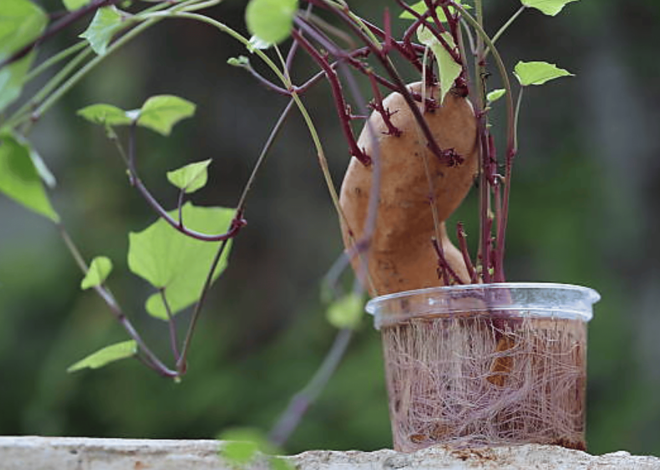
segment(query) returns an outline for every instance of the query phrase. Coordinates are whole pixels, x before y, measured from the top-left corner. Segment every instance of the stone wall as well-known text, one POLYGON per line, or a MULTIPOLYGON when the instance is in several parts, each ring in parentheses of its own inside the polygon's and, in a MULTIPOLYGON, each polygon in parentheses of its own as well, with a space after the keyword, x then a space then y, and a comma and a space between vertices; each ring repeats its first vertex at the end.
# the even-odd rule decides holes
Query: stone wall
MULTIPOLYGON (((593 456, 583 452, 551 446, 527 445, 514 447, 455 449, 436 447, 409 454, 398 453, 392 450, 369 452, 310 451, 284 458, 299 470, 377 470, 381 469, 414 470, 456 470, 495 469, 518 470, 569 470, 573 469, 596 470, 660 470, 660 458, 645 456, 634 456, 622 451, 600 456, 593 456)), ((221 442, 206 440, 190 441, 33 437, 0 437, 0 470, 233 470, 237 469, 220 457, 221 442)), ((246 468, 257 470, 269 468, 263 461, 246 468)))

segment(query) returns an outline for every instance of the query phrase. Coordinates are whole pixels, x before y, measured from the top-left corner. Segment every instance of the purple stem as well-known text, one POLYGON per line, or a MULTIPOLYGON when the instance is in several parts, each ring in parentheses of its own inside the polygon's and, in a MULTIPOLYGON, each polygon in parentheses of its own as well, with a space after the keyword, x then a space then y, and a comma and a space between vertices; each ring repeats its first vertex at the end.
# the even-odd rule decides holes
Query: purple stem
POLYGON ((398 4, 416 18, 416 19, 412 26, 405 32, 403 40, 404 43, 411 43, 411 38, 420 26, 426 27, 434 36, 457 63, 461 64, 462 62, 460 56, 454 48, 450 47, 441 34, 447 31, 437 17, 435 9, 431 9, 423 14, 419 14, 401 0, 395 0, 398 4), (435 20, 437 28, 433 28, 431 24, 425 19, 429 17, 433 18, 435 15, 435 20))
MULTIPOLYGON (((262 76, 249 64, 243 67, 257 80, 268 89, 281 95, 286 96, 290 96, 294 90, 298 95, 304 93, 310 88, 319 82, 325 75, 325 71, 320 71, 305 82, 299 86, 293 86, 292 90, 288 90, 283 88, 262 76)), ((370 51, 366 48, 362 48, 352 52, 344 59, 349 62, 352 66, 365 75, 369 73, 369 70, 363 63, 355 58, 367 55, 370 51)), ((394 91, 397 90, 396 86, 384 78, 372 72, 371 72, 380 84, 394 91)), ((421 101, 421 95, 415 92, 413 95, 417 101, 421 101)), ((333 62, 329 65, 335 69, 339 62, 333 62)), ((435 106, 435 101, 427 99, 428 102, 435 106)))
POLYGON ((450 32, 456 44, 458 44, 458 13, 452 14, 449 8, 449 4, 453 4, 453 0, 443 1, 439 1, 441 9, 442 8, 446 18, 448 19, 448 23, 450 30, 450 32))
MULTIPOLYGON (((350 117, 347 104, 344 100, 340 82, 335 70, 331 67, 328 61, 313 47, 309 41, 295 30, 291 31, 293 37, 323 70, 330 84, 335 104, 336 109, 339 115, 342 130, 349 145, 349 150, 352 155, 356 157, 363 165, 367 166, 371 164, 371 158, 367 155, 358 147, 356 139, 350 124, 350 117)), ((315 31, 310 27, 301 18, 296 17, 295 21, 301 28, 314 37, 315 31)))
MULTIPOLYGON (((480 153, 480 164, 479 185, 480 237, 479 252, 478 257, 481 262, 481 276, 484 282, 488 283, 491 282, 490 270, 491 254, 491 241, 492 235, 489 220, 491 207, 490 190, 490 185, 492 169, 491 161, 489 153, 488 134, 486 126, 486 115, 479 103, 475 103, 475 112, 477 119, 477 134, 479 139, 480 153)), ((482 77, 477 77, 478 80, 482 80, 482 77)))
POLYGON ((176 327, 176 322, 165 293, 165 288, 159 289, 159 293, 167 314, 168 320, 171 347, 175 362, 178 362, 180 358, 180 354, 178 348, 178 341, 176 327))
POLYGON ((392 112, 384 108, 383 99, 379 89, 375 78, 372 73, 368 73, 368 75, 374 96, 373 107, 376 111, 380 113, 384 123, 388 129, 387 134, 397 137, 401 136, 402 131, 395 126, 394 125, 391 120, 392 112))
MULTIPOLYGON (((187 371, 187 356, 196 327, 211 284, 213 280, 213 274, 229 241, 223 240, 212 263, 209 271, 199 299, 194 308, 186 336, 183 344, 182 351, 176 366, 178 372, 182 375, 187 371)), ((280 115, 267 140, 263 147, 256 163, 245 186, 237 204, 237 213, 243 213, 245 209, 248 194, 256 178, 257 174, 284 124, 294 104, 294 100, 291 99, 280 115)))
MULTIPOLYGON (((103 285, 98 285, 93 288, 109 308, 112 314, 128 334, 137 344, 139 349, 144 355, 142 362, 149 366, 162 376, 167 377, 177 377, 179 374, 175 371, 169 369, 148 347, 140 335, 126 316, 118 303, 110 291, 103 285)), ((87 273, 88 267, 81 254, 62 224, 58 224, 59 231, 66 245, 80 269, 83 273, 87 273)))
POLYGON ((462 222, 457 222, 457 238, 459 243, 459 247, 465 264, 469 274, 471 283, 474 284, 478 283, 478 277, 470 256, 467 244, 467 236, 462 222))
POLYGON ((178 202, 177 207, 178 205, 178 218, 179 218, 178 222, 180 226, 183 226, 184 222, 183 221, 183 206, 185 194, 185 190, 183 188, 179 193, 178 202))
MULTIPOLYGON (((398 52, 419 71, 421 72, 422 68, 422 65, 417 54, 416 49, 421 49, 422 52, 424 48, 423 46, 416 46, 409 43, 407 44, 401 41, 391 40, 391 46, 398 52)), ((373 33, 382 40, 386 40, 386 32, 366 20, 362 19, 363 22, 369 29, 373 33)))
MULTIPOLYGON (((286 58, 285 63, 286 70, 290 72, 295 55, 298 50, 299 46, 298 42, 293 41, 289 50, 286 58)), ((313 4, 308 4, 307 8, 305 11, 305 15, 308 16, 311 14, 313 8, 313 4)), ((298 31, 302 34, 300 30, 298 31)))
POLYGON ((187 370, 187 358, 193 335, 201 313, 201 310, 204 304, 213 279, 213 275, 228 243, 228 239, 222 240, 222 242, 213 260, 198 301, 195 306, 189 325, 188 330, 183 345, 181 353, 176 363, 177 370, 180 375, 184 375, 187 370))
POLYGON ((352 335, 352 330, 348 329, 342 329, 337 334, 330 350, 323 361, 321 365, 313 377, 303 389, 292 397, 287 407, 269 433, 269 441, 273 444, 279 447, 283 446, 297 427, 302 418, 310 406, 318 397, 336 370, 341 361, 350 342, 352 335))
POLYGON ((201 233, 187 228, 181 223, 168 214, 167 212, 158 202, 144 185, 138 175, 135 158, 135 140, 136 126, 132 125, 129 129, 129 144, 128 167, 131 184, 136 188, 147 202, 155 211, 158 215, 179 232, 198 240, 212 242, 222 241, 230 239, 236 236, 243 226, 247 224, 242 215, 242 211, 237 211, 230 224, 230 228, 225 233, 212 235, 201 233))
MULTIPOLYGON (((370 190, 367 214, 361 240, 357 241, 356 246, 356 255, 368 250, 376 227, 377 220, 382 178, 381 154, 379 142, 373 125, 370 120, 367 120, 365 125, 367 130, 367 135, 371 142, 373 167, 372 172, 372 184, 370 190)), ((361 112, 367 114, 367 103, 363 96, 355 79, 345 65, 342 69, 350 90, 361 112)), ((361 264, 361 271, 357 274, 362 287, 368 283, 368 257, 366 257, 361 264)), ((357 290, 361 286, 356 286, 357 290)))
POLYGON ((449 276, 454 279, 455 283, 460 285, 464 284, 463 280, 461 279, 449 264, 446 259, 443 248, 439 241, 433 237, 431 241, 438 258, 438 267, 441 272, 444 279, 445 285, 450 285, 450 281, 449 276))
POLYGON ((398 91, 403 97, 409 107, 423 134, 432 153, 436 155, 442 162, 450 166, 456 163, 455 159, 448 156, 440 149, 429 128, 423 116, 409 90, 389 59, 370 41, 361 30, 343 11, 333 9, 332 11, 358 36, 379 60, 396 85, 398 91))

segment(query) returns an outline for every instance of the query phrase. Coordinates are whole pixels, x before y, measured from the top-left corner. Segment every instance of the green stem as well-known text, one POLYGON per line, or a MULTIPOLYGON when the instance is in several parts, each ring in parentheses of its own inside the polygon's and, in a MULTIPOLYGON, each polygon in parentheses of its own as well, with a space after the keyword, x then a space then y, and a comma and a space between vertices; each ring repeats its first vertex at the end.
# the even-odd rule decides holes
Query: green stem
MULTIPOLYGON (((110 291, 103 285, 98 285, 93 288, 108 306, 113 314, 128 334, 136 343, 148 360, 161 375, 168 377, 177 377, 178 373, 169 369, 150 349, 124 313, 116 300, 110 291)), ((56 224, 66 245, 83 274, 87 273, 88 267, 83 257, 75 244, 62 224, 56 224)))
POLYGON ((39 103, 58 87, 89 55, 92 52, 91 49, 84 49, 61 69, 54 77, 45 84, 43 88, 36 93, 30 100, 22 105, 7 122, 7 127, 13 127, 23 123, 30 118, 31 110, 37 107, 39 103))
MULTIPOLYGON (((291 96, 303 117, 315 147, 323 175, 331 198, 334 206, 341 220, 346 224, 346 219, 339 203, 339 197, 336 191, 335 186, 330 173, 328 163, 318 133, 308 112, 301 100, 299 96, 293 88, 292 84, 286 76, 264 52, 258 49, 254 49, 254 53, 272 70, 287 89, 291 90, 291 96)), ((200 21, 210 25, 229 35, 241 43, 250 50, 252 49, 249 40, 228 26, 214 19, 202 15, 190 13, 178 13, 172 16, 182 18, 186 18, 200 21)))
POLYGON ((150 15, 172 15, 185 8, 197 8, 217 4, 220 0, 213 0, 200 4, 198 0, 189 0, 166 11, 155 13, 139 14, 134 16, 132 20, 141 20, 146 17, 150 18, 132 29, 109 46, 106 53, 101 56, 97 56, 80 69, 60 86, 42 103, 37 108, 34 112, 28 115, 17 116, 16 112, 8 122, 13 127, 17 126, 29 119, 36 120, 47 111, 65 94, 106 58, 150 27, 168 16, 160 16, 151 18, 150 15))
POLYGON ((348 9, 345 3, 331 0, 325 0, 325 3, 330 6, 347 14, 355 24, 357 24, 363 32, 369 39, 374 47, 376 47, 378 51, 381 51, 382 49, 381 43, 360 17, 348 9))
MULTIPOLYGON (((336 191, 335 186, 329 168, 326 156, 317 130, 307 110, 301 100, 298 94, 294 91, 292 96, 299 110, 302 115, 314 144, 319 162, 327 188, 334 206, 336 212, 342 224, 349 228, 348 221, 343 211, 339 202, 339 197, 336 191)), ((366 280, 372 292, 376 292, 373 282, 368 272, 365 272, 366 280)), ((356 241, 351 234, 350 239, 352 246, 356 246, 356 241)), ((359 249, 357 253, 361 256, 359 249)))
POLYGON ((156 11, 163 9, 153 7, 145 10, 135 15, 133 18, 143 21, 150 18, 167 16, 172 12, 190 12, 205 9, 220 4, 223 0, 208 0, 204 1, 196 0, 189 0, 177 6, 165 11, 156 11))
POLYGON ((524 87, 520 87, 515 110, 514 123, 514 148, 517 153, 518 147, 518 130, 519 118, 523 94, 524 87))
MULTIPOLYGON (((502 200, 501 213, 501 223, 497 228, 497 259, 495 265, 498 266, 500 274, 503 275, 503 264, 505 248, 505 241, 506 229, 508 221, 508 214, 512 175, 512 167, 517 148, 516 144, 517 140, 517 130, 511 83, 510 82, 508 72, 506 68, 499 52, 490 38, 487 34, 478 20, 473 17, 461 6, 456 4, 455 6, 461 13, 467 22, 471 24, 479 36, 490 50, 494 58, 506 92, 507 114, 507 150, 505 158, 505 177, 504 192, 502 200)), ((480 7, 481 0, 476 0, 476 4, 480 7)), ((480 60, 484 60, 482 56, 480 60)))
POLYGON ((339 203, 339 197, 336 191, 335 187, 329 168, 328 162, 317 130, 306 108, 297 93, 293 91, 292 96, 305 122, 314 144, 321 169, 334 206, 341 219, 346 221, 339 203))
POLYGON ((337 334, 334 342, 329 352, 320 367, 306 386, 292 397, 286 409, 282 414, 274 426, 269 435, 269 441, 276 446, 283 446, 296 428, 309 407, 318 397, 338 367, 349 345, 353 332, 349 329, 342 329, 337 334))
POLYGON ((159 289, 159 293, 167 314, 170 337, 170 343, 175 362, 179 360, 180 356, 178 349, 178 341, 176 327, 176 321, 171 309, 170 305, 166 297, 165 288, 159 289))
POLYGON ((221 22, 207 16, 193 13, 183 12, 178 12, 164 18, 185 18, 199 21, 205 23, 218 29, 222 32, 227 34, 238 41, 255 54, 275 73, 278 78, 287 88, 291 88, 291 83, 277 66, 262 50, 253 48, 248 39, 230 27, 221 22))
POLYGON ((76 44, 58 53, 42 63, 31 71, 26 77, 24 83, 27 83, 39 75, 52 66, 65 59, 71 55, 85 48, 88 43, 85 41, 81 41, 76 44))
MULTIPOLYGON (((68 63, 37 92, 33 96, 30 100, 22 105, 7 121, 6 127, 15 127, 29 118, 29 111, 33 108, 50 93, 62 83, 91 52, 91 49, 83 51, 68 63)), ((88 41, 80 41, 80 42, 66 49, 50 59, 41 64, 27 76, 25 84, 53 65, 74 53, 84 49, 88 45, 88 41)), ((158 11, 166 7, 166 3, 156 5, 145 10, 141 13, 158 11)), ((139 14, 130 18, 135 21, 139 14)))
POLYGON ((141 24, 136 27, 123 36, 112 45, 108 49, 105 55, 101 56, 97 56, 89 62, 65 82, 46 99, 32 114, 32 119, 37 120, 46 112, 65 94, 98 65, 115 51, 138 35, 149 27, 156 23, 155 19, 141 24))
POLYGON ((200 298, 196 305, 191 318, 178 361, 177 360, 176 367, 177 371, 180 376, 185 374, 187 369, 187 358, 191 343, 201 312, 202 306, 204 305, 208 292, 213 281, 213 275, 230 239, 224 239, 221 243, 219 248, 213 260, 208 274, 201 292, 200 298))
MULTIPOLYGON (((488 223, 488 216, 491 211, 490 193, 486 173, 488 153, 487 145, 484 141, 484 130, 487 124, 487 117, 484 113, 485 101, 485 90, 483 79, 485 72, 485 62, 483 58, 484 42, 481 36, 477 35, 475 50, 475 85, 477 90, 476 111, 478 118, 479 170, 479 202, 480 238, 477 259, 477 272, 481 272, 481 277, 485 282, 489 282, 489 251, 491 234, 488 223)), ((481 0, 475 0, 475 7, 478 24, 483 24, 483 9, 481 0)))
POLYGON ((258 173, 266 160, 271 148, 275 141, 294 104, 294 100, 291 99, 281 114, 259 156, 240 197, 239 201, 237 205, 237 210, 244 210, 248 194, 252 187, 258 173))
MULTIPOLYGON (((499 52, 490 38, 484 30, 479 21, 470 15, 464 8, 457 4, 455 6, 466 20, 475 30, 486 45, 493 55, 506 92, 507 112, 507 125, 508 127, 507 138, 509 149, 514 148, 513 143, 515 139, 513 123, 514 121, 514 109, 511 84, 509 78, 508 72, 499 52)), ((481 5, 481 0, 475 0, 475 5, 478 5, 478 13, 481 5)))
MULTIPOLYGON (((222 254, 226 247, 226 240, 219 248, 213 261, 199 300, 195 306, 181 352, 177 361, 177 369, 181 375, 185 372, 187 365, 187 356, 195 329, 204 304, 207 292, 212 282, 212 276, 216 268, 222 254)), ((244 210, 248 194, 253 184, 258 172, 263 165, 268 155, 288 116, 293 105, 294 101, 290 100, 273 128, 269 137, 261 152, 239 199, 236 210, 241 213, 244 210)))
POLYGON ((283 74, 286 79, 287 83, 291 84, 292 83, 288 67, 287 66, 286 60, 283 56, 278 46, 274 45, 273 47, 279 60, 282 67, 283 74))
MULTIPOLYGON (((503 34, 511 25, 523 12, 527 7, 523 5, 510 17, 507 21, 497 32, 493 37, 491 41, 494 45, 497 41, 503 34)), ((490 49, 486 49, 484 53, 484 58, 488 56, 490 49)))

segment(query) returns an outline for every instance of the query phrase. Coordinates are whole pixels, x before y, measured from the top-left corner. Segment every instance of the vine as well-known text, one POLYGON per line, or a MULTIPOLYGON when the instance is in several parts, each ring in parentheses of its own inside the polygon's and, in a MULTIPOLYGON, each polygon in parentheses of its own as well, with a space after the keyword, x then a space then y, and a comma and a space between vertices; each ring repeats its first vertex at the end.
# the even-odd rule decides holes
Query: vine
POLYGON ((371 154, 362 147, 353 126, 371 110, 383 120, 388 137, 401 138, 402 132, 383 92, 398 92, 412 114, 420 140, 424 142, 429 187, 433 190, 427 159, 435 159, 447 167, 461 167, 465 158, 452 148, 441 148, 424 115, 440 110, 447 94, 473 98, 478 129, 480 218, 479 248, 475 256, 470 255, 463 224, 456 225, 460 254, 468 272, 466 280, 452 268, 441 243, 441 220, 434 220, 436 237, 429 241, 438 259, 438 278, 446 284, 505 282, 504 258, 513 166, 518 146, 518 122, 524 88, 572 74, 545 62, 519 62, 513 71, 519 85, 516 102, 509 71, 495 43, 525 10, 534 9, 553 17, 573 0, 510 0, 516 10, 492 37, 485 31, 482 1, 424 0, 411 4, 398 0, 383 10, 381 26, 361 17, 343 0, 250 0, 246 10, 246 22, 251 38, 203 11, 220 4, 222 0, 174 0, 121 2, 117 0, 69 0, 64 3, 71 10, 48 26, 48 14, 29 0, 4 0, 0 9, 13 18, 1 37, 12 38, 0 43, 0 75, 6 84, 0 92, 0 170, 0 192, 53 222, 83 275, 82 288, 95 290, 130 339, 104 348, 74 364, 69 371, 97 367, 132 356, 161 375, 179 381, 188 371, 188 355, 209 289, 224 268, 232 242, 245 229, 249 194, 277 137, 294 108, 303 118, 340 223, 348 228, 350 246, 329 284, 336 284, 349 259, 361 258, 363 267, 350 294, 331 294, 329 320, 341 330, 326 360, 307 387, 295 396, 272 433, 273 440, 282 445, 338 366, 361 315, 364 289, 377 293, 366 263, 374 234, 381 179, 377 130, 367 121, 371 154), (129 269, 151 283, 155 291, 144 307, 150 315, 168 322, 168 340, 174 365, 168 365, 144 340, 107 286, 113 263, 105 256, 96 256, 88 263, 50 201, 46 187, 47 170, 32 148, 28 138, 38 120, 105 59, 164 19, 185 19, 210 26, 241 44, 249 56, 265 65, 271 77, 258 72, 245 55, 229 59, 229 65, 243 68, 259 85, 289 98, 262 149, 233 209, 195 207, 187 196, 207 184, 209 161, 194 162, 167 174, 179 193, 176 208, 166 210, 139 177, 136 134, 146 128, 167 137, 178 122, 194 115, 195 104, 168 94, 150 98, 138 109, 126 111, 109 104, 95 104, 78 111, 81 118, 102 126, 125 164, 130 184, 159 218, 142 232, 130 234, 129 269), (369 196, 366 228, 360 236, 344 214, 317 128, 303 100, 306 92, 325 79, 331 88, 332 100, 350 155, 373 169, 374 181, 369 196), (93 13, 89 26, 80 40, 32 65, 42 45, 93 13), (502 96, 506 107, 506 133, 503 172, 498 162, 495 137, 491 133, 490 110, 502 96), (293 76, 292 66, 298 53, 308 54, 319 70, 302 81, 293 76), (55 67, 60 68, 43 86, 29 96, 21 94, 25 85, 55 67), (418 91, 403 81, 399 63, 418 73, 424 86, 418 91), (397 7, 400 19, 412 21, 400 39, 392 36, 392 11, 397 7), (183 340, 176 335, 176 314, 191 307, 192 313, 183 340), (504 88, 488 90, 488 57, 493 60, 504 88), (190 255, 193 261, 172 261, 160 247, 169 244, 190 255), (373 96, 363 97, 355 77, 363 77, 373 96), (125 146, 114 129, 128 127, 128 138, 125 146), (19 162, 26 171, 20 175, 12 172, 8 162, 19 162), (284 55, 279 47, 286 43, 290 46, 284 55), (470 54, 475 64, 468 66, 470 54))

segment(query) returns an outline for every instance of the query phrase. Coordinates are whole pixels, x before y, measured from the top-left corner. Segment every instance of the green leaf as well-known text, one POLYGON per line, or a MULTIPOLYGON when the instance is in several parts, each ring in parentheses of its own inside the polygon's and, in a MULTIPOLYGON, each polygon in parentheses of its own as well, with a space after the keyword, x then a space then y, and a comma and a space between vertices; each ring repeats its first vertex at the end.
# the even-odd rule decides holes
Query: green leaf
POLYGON ((253 35, 268 43, 275 44, 279 43, 289 37, 293 26, 293 19, 298 8, 298 0, 250 0, 246 10, 245 17, 248 31, 253 35))
MULTIPOLYGON (((46 15, 41 8, 27 0, 2 0, 2 6, 0 10, 0 63, 10 58, 13 54, 32 42, 40 35, 46 26, 48 20, 46 15)), ((24 57, 0 69, 0 112, 19 97, 23 86, 25 77, 35 56, 33 52, 24 57)))
POLYGON ((0 61, 5 61, 8 57, 36 39, 44 29, 47 23, 47 16, 42 9, 33 3, 27 0, 2 0, 2 7, 0 10, 0 61))
POLYGON ((30 145, 22 140, 9 133, 2 133, 0 137, 0 191, 9 197, 33 211, 50 219, 55 222, 59 222, 59 217, 53 209, 45 191, 37 170, 32 159, 30 145))
POLYGON ((575 76, 566 70, 556 67, 556 65, 545 62, 541 62, 537 61, 533 62, 525 62, 521 61, 514 67, 514 73, 518 80, 522 86, 536 85, 540 85, 557 78, 565 76, 575 76))
POLYGON ((79 37, 87 40, 95 53, 101 56, 105 54, 109 43, 114 35, 121 29, 123 25, 121 12, 113 5, 108 7, 100 8, 96 13, 91 23, 85 32, 80 35, 79 37))
MULTIPOLYGON (((418 29, 418 38, 420 42, 430 48, 436 58, 439 70, 440 84, 440 103, 442 104, 446 95, 451 89, 455 80, 458 78, 462 70, 462 66, 456 62, 452 56, 444 47, 436 37, 426 27, 418 29)), ((450 33, 446 32, 440 35, 451 48, 456 48, 456 45, 450 33)))
POLYGON ((138 349, 136 341, 130 340, 111 345, 101 349, 70 366, 67 370, 69 373, 77 371, 85 368, 96 369, 100 368, 112 362, 131 357, 136 355, 138 349))
POLYGON ((177 170, 167 172, 167 178, 169 182, 186 193, 191 193, 200 189, 206 185, 208 178, 208 172, 207 170, 212 160, 208 158, 208 160, 192 163, 185 166, 177 170))
POLYGON ((84 290, 101 285, 105 281, 112 270, 113 266, 111 260, 104 256, 100 256, 93 259, 85 276, 81 282, 81 289, 84 290))
POLYGON ((117 125, 131 125, 132 120, 125 111, 115 106, 107 104, 94 104, 81 109, 77 113, 78 115, 91 122, 97 124, 112 126, 117 125))
POLYGON ((7 66, 0 69, 0 112, 8 106, 18 98, 24 85, 24 80, 36 54, 32 53, 25 57, 7 66))
POLYGON ((364 301, 362 297, 354 293, 350 293, 331 304, 328 308, 326 314, 326 318, 330 324, 337 328, 349 328, 354 329, 358 327, 364 311, 364 301))
POLYGON ((179 97, 171 95, 159 95, 148 98, 140 109, 125 111, 115 106, 107 104, 96 104, 88 106, 78 111, 78 115, 93 123, 109 126, 129 125, 135 122, 140 126, 148 128, 166 136, 170 134, 173 126, 181 120, 193 116, 196 106, 192 103, 179 97))
POLYGON ((247 57, 243 56, 238 56, 240 57, 233 57, 227 60, 227 64, 235 67, 239 67, 243 68, 249 66, 249 60, 247 57))
POLYGON ((231 428, 221 433, 217 439, 224 441, 219 453, 227 460, 233 464, 241 466, 249 463, 256 457, 259 452, 266 454, 273 454, 281 452, 278 448, 269 443, 267 436, 261 430, 253 428, 231 428))
POLYGON ((142 127, 146 127, 165 136, 169 135, 173 126, 181 120, 192 116, 195 112, 195 105, 187 100, 171 95, 158 95, 150 98, 145 102, 139 112, 139 116, 136 123, 142 127))
POLYGON ((296 467, 291 463, 278 456, 271 456, 268 461, 269 465, 272 470, 296 470, 296 467))
POLYGON ((505 89, 497 89, 488 93, 486 97, 488 102, 492 103, 498 100, 505 95, 506 91, 505 89))
MULTIPOLYGON (((421 15, 425 13, 428 9, 426 4, 424 0, 420 0, 420 1, 410 7, 416 12, 421 15)), ((442 7, 436 7, 436 12, 438 19, 442 22, 447 22, 447 18, 442 7)), ((416 20, 416 17, 411 13, 407 11, 403 11, 399 16, 400 19, 416 20)), ((471 9, 470 5, 463 5, 460 0, 455 0, 455 3, 462 6, 463 8, 467 10, 471 9)), ((449 9, 450 13, 453 14, 455 9, 450 6, 449 9)), ((429 19, 431 21, 433 20, 429 19)))
POLYGON ((221 452, 224 457, 233 464, 242 465, 249 463, 256 455, 259 449, 258 444, 252 440, 236 439, 227 438, 228 442, 223 447, 221 452))
MULTIPOLYGON (((182 234, 172 227, 164 219, 160 219, 140 233, 129 233, 129 243, 128 264, 131 271, 151 283, 156 289, 164 289, 173 314, 189 306, 198 299, 218 248, 218 243, 206 242, 194 239, 182 234)), ((184 225, 188 228, 208 234, 222 233, 227 230, 235 213, 233 209, 210 207, 196 207, 189 203, 182 207, 184 225)), ((147 300, 146 309, 153 316, 162 319, 167 319, 167 312, 159 294, 154 294, 147 300)), ((213 281, 217 278, 227 265, 227 260, 231 247, 230 240, 213 275, 213 281)), ((174 210, 168 213, 174 218, 178 218, 178 211, 174 210)))
POLYGON ((577 1, 579 0, 521 0, 522 5, 540 10, 543 13, 550 16, 555 16, 563 9, 566 4, 577 1))
POLYGON ((64 5, 68 11, 73 11, 83 7, 90 3, 91 0, 62 0, 64 5))

